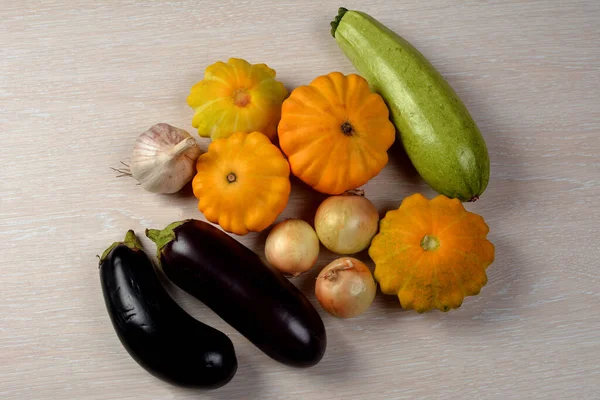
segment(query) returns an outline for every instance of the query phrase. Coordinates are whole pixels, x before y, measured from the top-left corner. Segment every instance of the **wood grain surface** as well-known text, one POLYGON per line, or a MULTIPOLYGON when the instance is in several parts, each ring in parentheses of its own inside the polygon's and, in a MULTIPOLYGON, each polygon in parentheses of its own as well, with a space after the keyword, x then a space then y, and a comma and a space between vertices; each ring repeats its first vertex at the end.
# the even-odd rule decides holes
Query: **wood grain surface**
MULTIPOLYGON (((600 395, 600 242, 600 3, 596 0, 424 1, 213 1, 116 2, 3 0, 0 10, 0 399, 370 399, 457 398, 506 399, 597 399, 600 395), (373 307, 356 319, 338 320, 319 310, 328 329, 328 350, 320 365, 310 369, 290 369, 271 360, 199 302, 171 287, 174 297, 196 317, 231 336, 239 358, 239 371, 230 384, 213 392, 200 392, 169 386, 146 373, 126 353, 113 331, 102 299, 96 256, 131 228, 139 232, 185 218, 202 218, 189 187, 177 195, 153 195, 126 178, 116 178, 110 167, 128 159, 135 137, 155 123, 166 122, 193 132, 186 96, 208 64, 234 56, 270 65, 290 90, 330 71, 355 72, 330 35, 328 26, 340 5, 370 13, 418 47, 444 75, 466 103, 483 132, 491 157, 491 181, 482 199, 465 207, 484 216, 491 229, 489 239, 496 245, 496 260, 488 270, 489 282, 478 297, 468 298, 458 311, 420 314, 400 309, 395 298, 378 295, 373 307)), ((382 214, 413 192, 435 195, 414 171, 397 144, 390 151, 391 162, 380 175, 364 188, 382 214)), ((280 218, 299 216, 310 220, 322 197, 295 181, 290 203, 280 218)), ((312 288, 318 268, 294 281, 317 307, 312 288)), ((261 254, 266 233, 237 238, 261 254)), ((335 256, 323 250, 318 264, 320 268, 335 256)), ((145 248, 153 255, 154 246, 144 239, 145 248)))

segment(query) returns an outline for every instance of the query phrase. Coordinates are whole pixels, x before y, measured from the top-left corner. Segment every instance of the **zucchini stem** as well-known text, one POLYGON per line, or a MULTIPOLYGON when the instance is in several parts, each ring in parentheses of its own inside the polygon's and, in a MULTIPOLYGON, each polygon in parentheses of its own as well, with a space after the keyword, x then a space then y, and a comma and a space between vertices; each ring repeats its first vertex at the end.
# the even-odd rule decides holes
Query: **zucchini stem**
POLYGON ((334 38, 335 38, 335 33, 340 22, 343 17, 348 10, 349 9, 343 8, 345 7, 340 7, 338 10, 338 14, 332 22, 330 23, 331 27, 331 33, 334 38))

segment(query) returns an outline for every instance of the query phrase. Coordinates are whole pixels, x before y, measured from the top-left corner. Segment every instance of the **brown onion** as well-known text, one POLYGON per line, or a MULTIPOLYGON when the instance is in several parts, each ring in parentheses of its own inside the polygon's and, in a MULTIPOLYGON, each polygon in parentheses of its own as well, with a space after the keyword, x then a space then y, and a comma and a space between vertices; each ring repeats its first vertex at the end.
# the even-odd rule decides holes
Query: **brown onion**
POLYGON ((315 263, 319 253, 320 244, 317 236, 314 230, 307 222, 297 219, 289 219, 278 224, 272 229, 267 238, 265 246, 265 254, 268 262, 277 269, 287 275, 297 276, 311 268, 315 263))
POLYGON ((370 306, 374 299, 376 292, 376 285, 370 270, 362 261, 349 257, 343 257, 334 261, 325 267, 320 273, 317 278, 315 289, 316 297, 324 309, 331 314, 337 317, 344 318, 350 318, 362 314, 370 306))
POLYGON ((376 208, 369 200, 365 198, 362 191, 358 192, 350 192, 343 195, 329 197, 318 207, 315 219, 315 227, 317 235, 323 245, 331 251, 340 254, 353 254, 366 249, 377 232, 379 216, 376 208))

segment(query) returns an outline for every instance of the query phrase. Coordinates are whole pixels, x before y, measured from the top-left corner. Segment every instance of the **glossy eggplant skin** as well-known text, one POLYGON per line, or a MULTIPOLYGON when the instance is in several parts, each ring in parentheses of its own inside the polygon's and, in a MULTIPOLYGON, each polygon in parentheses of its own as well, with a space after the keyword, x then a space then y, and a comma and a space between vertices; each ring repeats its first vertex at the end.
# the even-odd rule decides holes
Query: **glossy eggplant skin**
POLYGON ((200 300, 270 357, 282 363, 297 367, 308 367, 317 364, 323 356, 326 348, 326 334, 323 322, 317 311, 303 294, 278 271, 264 264, 255 253, 222 231, 207 223, 196 220, 188 220, 181 223, 173 223, 163 231, 149 230, 145 234, 157 243, 159 260, 163 272, 173 283, 200 300))
POLYGON ((100 262, 100 280, 106 306, 114 328, 121 342, 130 355, 144 368, 153 375, 173 384, 181 386, 211 389, 222 386, 231 380, 237 369, 237 360, 232 342, 225 334, 196 320, 179 307, 162 286, 151 261, 139 246, 128 241, 126 237, 125 243, 116 243, 106 251, 100 262))

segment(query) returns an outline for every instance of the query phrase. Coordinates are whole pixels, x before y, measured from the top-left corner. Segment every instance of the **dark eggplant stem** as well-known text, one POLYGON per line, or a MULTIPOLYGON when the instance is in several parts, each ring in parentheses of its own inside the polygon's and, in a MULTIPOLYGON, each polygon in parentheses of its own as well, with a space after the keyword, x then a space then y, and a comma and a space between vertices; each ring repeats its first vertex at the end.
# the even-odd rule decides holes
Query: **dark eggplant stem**
POLYGON ((343 7, 338 8, 338 14, 330 24, 331 28, 331 33, 334 38, 335 38, 335 34, 338 26, 345 13, 349 10, 343 7))
POLYGON ((190 220, 185 220, 183 221, 173 222, 163 229, 162 230, 156 229, 146 229, 145 233, 148 238, 156 244, 157 248, 157 257, 160 265, 160 255, 163 248, 170 242, 175 239, 175 234, 174 229, 190 220))
POLYGON ((99 264, 101 264, 104 260, 114 248, 122 244, 128 247, 133 250, 141 250, 142 248, 141 244, 138 239, 133 230, 128 230, 123 241, 121 242, 115 242, 105 250, 99 258, 99 264))

